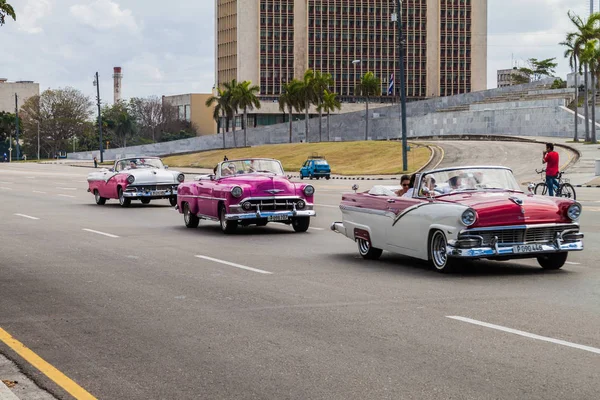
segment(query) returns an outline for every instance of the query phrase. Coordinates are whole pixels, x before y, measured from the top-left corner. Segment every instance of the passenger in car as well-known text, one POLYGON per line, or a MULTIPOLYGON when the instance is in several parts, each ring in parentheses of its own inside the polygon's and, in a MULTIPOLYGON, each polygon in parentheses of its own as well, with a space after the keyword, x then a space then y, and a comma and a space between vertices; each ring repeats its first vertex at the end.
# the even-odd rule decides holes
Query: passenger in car
POLYGON ((396 195, 400 197, 402 196, 409 190, 410 178, 408 175, 402 175, 400 180, 401 184, 401 188, 395 192, 396 195))
POLYGON ((409 198, 413 197, 414 189, 414 185, 416 177, 416 174, 412 174, 409 181, 409 187, 407 191, 401 196, 404 197, 409 197, 409 198))

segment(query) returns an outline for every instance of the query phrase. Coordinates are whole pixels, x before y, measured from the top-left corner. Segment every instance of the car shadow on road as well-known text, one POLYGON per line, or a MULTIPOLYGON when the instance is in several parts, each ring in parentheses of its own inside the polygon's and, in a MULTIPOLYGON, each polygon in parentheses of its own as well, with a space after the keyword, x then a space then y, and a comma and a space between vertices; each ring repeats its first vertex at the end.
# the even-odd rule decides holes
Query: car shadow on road
POLYGON ((562 269, 560 270, 545 270, 538 266, 534 266, 521 262, 515 261, 467 260, 460 261, 452 272, 442 274, 434 270, 426 261, 396 254, 384 253, 379 260, 366 260, 356 254, 333 254, 329 257, 341 262, 346 266, 350 266, 361 269, 377 269, 400 274, 415 276, 422 276, 424 275, 449 279, 462 278, 467 277, 471 278, 484 277, 556 275, 574 274, 574 271, 562 269))
POLYGON ((146 208, 151 209, 162 209, 175 208, 167 203, 163 204, 159 204, 149 203, 151 204, 132 203, 127 207, 123 207, 117 203, 107 203, 103 205, 98 205, 94 203, 81 204, 85 206, 98 207, 111 208, 134 209, 142 209, 146 208))
POLYGON ((224 237, 235 237, 254 236, 259 237, 289 235, 287 234, 296 235, 310 235, 310 232, 302 233, 298 233, 294 232, 293 228, 284 226, 278 227, 273 227, 269 226, 263 227, 252 226, 244 227, 238 227, 233 233, 225 234, 222 232, 218 222, 212 222, 201 221, 199 227, 191 229, 182 224, 178 226, 172 227, 170 229, 181 232, 185 231, 193 233, 202 233, 213 236, 224 237))

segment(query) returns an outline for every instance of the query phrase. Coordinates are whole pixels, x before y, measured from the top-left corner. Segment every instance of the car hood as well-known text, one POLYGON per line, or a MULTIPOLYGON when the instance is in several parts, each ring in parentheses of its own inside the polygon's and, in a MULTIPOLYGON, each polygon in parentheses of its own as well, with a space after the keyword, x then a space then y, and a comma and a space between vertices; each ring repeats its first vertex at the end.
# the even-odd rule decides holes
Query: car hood
POLYGON ((252 196, 253 197, 280 196, 296 196, 296 186, 285 177, 276 175, 247 174, 243 176, 237 176, 221 180, 229 184, 241 186, 244 191, 244 197, 252 196))
POLYGON ((441 201, 457 203, 470 207, 476 211, 478 216, 476 223, 473 227, 482 227, 506 225, 539 224, 544 223, 568 223, 572 221, 565 215, 568 207, 575 202, 571 200, 545 196, 535 196, 512 192, 491 192, 460 193, 441 197, 441 201))
POLYGON ((132 185, 149 184, 169 183, 178 184, 177 177, 180 173, 179 171, 167 170, 155 168, 146 168, 142 169, 128 170, 119 173, 128 176, 129 175, 133 175, 135 179, 132 185))

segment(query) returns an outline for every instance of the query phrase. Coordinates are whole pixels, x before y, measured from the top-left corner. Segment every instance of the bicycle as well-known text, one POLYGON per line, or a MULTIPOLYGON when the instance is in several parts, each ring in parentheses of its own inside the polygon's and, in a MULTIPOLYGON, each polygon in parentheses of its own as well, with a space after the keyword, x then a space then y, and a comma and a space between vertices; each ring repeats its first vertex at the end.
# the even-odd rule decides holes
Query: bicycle
MULTIPOLYGON (((555 187, 555 196, 568 198, 576 200, 576 193, 574 187, 570 184, 568 179, 562 179, 563 172, 559 172, 556 178, 558 181, 558 187, 555 187)), ((541 175, 542 182, 536 184, 534 191, 535 194, 547 195, 548 191, 544 174, 546 171, 546 169, 538 170, 536 168, 535 172, 541 175)))

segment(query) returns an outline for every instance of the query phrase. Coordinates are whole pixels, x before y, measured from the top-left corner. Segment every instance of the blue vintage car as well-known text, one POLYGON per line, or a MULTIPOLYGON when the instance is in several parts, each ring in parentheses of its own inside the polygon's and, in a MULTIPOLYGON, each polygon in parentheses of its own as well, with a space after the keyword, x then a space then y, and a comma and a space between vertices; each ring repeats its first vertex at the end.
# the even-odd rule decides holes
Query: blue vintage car
POLYGON ((330 180, 331 171, 330 167, 327 161, 324 157, 320 156, 312 156, 307 159, 304 163, 300 170, 300 178, 303 179, 306 177, 319 179, 319 178, 323 177, 330 180))

